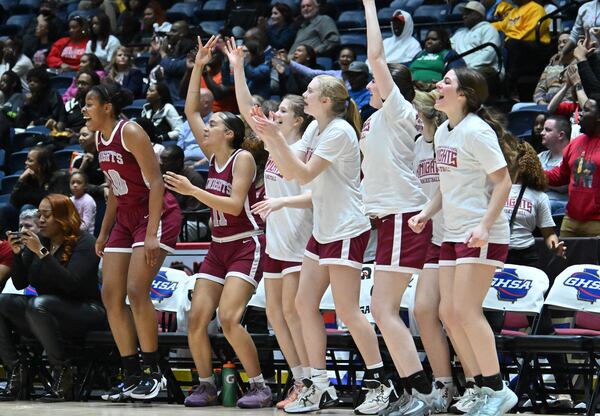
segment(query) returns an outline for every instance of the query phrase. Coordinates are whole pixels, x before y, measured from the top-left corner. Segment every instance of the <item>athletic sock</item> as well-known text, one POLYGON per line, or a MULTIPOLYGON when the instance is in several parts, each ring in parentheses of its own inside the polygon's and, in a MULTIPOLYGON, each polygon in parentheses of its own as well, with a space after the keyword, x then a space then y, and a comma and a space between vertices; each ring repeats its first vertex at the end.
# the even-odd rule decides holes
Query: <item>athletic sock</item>
POLYGON ((300 382, 304 377, 304 372, 302 367, 301 366, 297 366, 292 368, 291 369, 292 375, 295 382, 300 382))
POLYGON ((141 368, 138 353, 130 355, 121 357, 122 365, 126 376, 139 375, 141 374, 141 368))
POLYGON ((159 365, 158 367, 159 356, 157 351, 153 351, 155 352, 143 352, 141 353, 143 365, 148 367, 150 368, 151 372, 156 373, 160 372, 159 365))
POLYGON ((314 383, 316 387, 322 390, 326 389, 330 384, 328 376, 326 369, 321 369, 311 368, 311 375, 310 380, 314 383))
POLYGON ((206 383, 210 384, 214 386, 216 386, 216 384, 214 379, 215 378, 211 376, 205 378, 199 377, 198 380, 201 383, 206 383))
POLYGON ((363 381, 369 381, 373 382, 373 381, 377 382, 381 384, 386 382, 384 371, 384 367, 382 362, 380 362, 370 366, 367 366, 366 370, 364 374, 363 381))
POLYGON ((420 394, 430 394, 432 391, 432 385, 427 376, 425 372, 421 370, 407 377, 407 383, 409 388, 417 390, 420 394))
POLYGON ((483 382, 482 383, 482 387, 486 387, 490 388, 495 391, 499 391, 503 389, 504 388, 504 384, 500 373, 490 376, 483 376, 482 378, 483 382))
POLYGON ((303 379, 310 379, 311 375, 311 368, 309 367, 302 367, 303 373, 303 379))
POLYGON ((476 386, 481 388, 483 385, 483 379, 482 375, 476 375, 472 378, 474 378, 475 384, 476 386))
POLYGON ((265 381, 263 376, 261 372, 260 374, 254 377, 249 377, 249 382, 250 384, 254 384, 258 386, 261 386, 265 384, 265 381))

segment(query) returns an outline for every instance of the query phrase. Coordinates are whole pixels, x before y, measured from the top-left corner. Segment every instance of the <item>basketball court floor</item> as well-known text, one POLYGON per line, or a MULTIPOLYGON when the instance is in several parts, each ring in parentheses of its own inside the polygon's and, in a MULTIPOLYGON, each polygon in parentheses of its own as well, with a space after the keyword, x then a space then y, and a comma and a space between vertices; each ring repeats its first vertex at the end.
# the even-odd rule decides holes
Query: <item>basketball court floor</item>
MULTIPOLYGON (((31 416, 36 415, 45 416, 166 416, 183 414, 188 415, 199 414, 211 416, 259 416, 284 415, 285 413, 272 408, 254 410, 233 408, 216 407, 202 408, 186 408, 181 405, 157 404, 111 404, 99 402, 80 403, 80 402, 51 404, 31 402, 12 402, 10 403, 0 403, 0 415, 7 416, 17 415, 22 416, 31 416)), ((319 415, 332 415, 349 416, 354 414, 351 408, 334 408, 318 412, 319 415)))

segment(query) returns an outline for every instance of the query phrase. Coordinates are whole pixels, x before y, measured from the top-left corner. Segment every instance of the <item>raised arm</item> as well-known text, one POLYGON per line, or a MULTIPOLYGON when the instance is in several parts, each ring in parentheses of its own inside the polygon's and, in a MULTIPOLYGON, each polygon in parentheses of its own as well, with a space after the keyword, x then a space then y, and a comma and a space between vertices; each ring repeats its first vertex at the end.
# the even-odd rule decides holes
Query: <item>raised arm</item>
POLYGON ((391 93, 393 88, 394 82, 386 63, 382 37, 378 21, 375 0, 363 0, 363 4, 365 9, 365 13, 367 29, 367 55, 379 93, 384 101, 391 93))
POLYGON ((205 150, 203 146, 205 138, 205 134, 206 126, 202 118, 200 111, 201 107, 200 98, 200 88, 202 75, 204 67, 212 58, 212 51, 215 46, 217 41, 217 37, 213 36, 203 46, 200 37, 198 37, 198 51, 196 55, 194 66, 190 79, 185 105, 185 114, 195 138, 205 155, 210 156, 205 150))
POLYGON ((252 97, 246 81, 244 66, 244 53, 242 48, 235 43, 235 39, 232 37, 225 41, 225 53, 234 72, 234 83, 236 98, 239 110, 244 119, 254 131, 255 124, 252 119, 251 112, 253 105, 252 97))

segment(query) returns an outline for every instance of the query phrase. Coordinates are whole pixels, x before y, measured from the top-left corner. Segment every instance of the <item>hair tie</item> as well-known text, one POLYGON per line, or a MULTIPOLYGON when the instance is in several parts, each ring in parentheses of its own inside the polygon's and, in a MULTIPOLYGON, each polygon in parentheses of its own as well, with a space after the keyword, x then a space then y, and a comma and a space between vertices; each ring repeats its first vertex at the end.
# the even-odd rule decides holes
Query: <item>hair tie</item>
POLYGON ((477 115, 478 114, 483 110, 484 110, 484 108, 483 104, 480 104, 480 105, 476 111, 477 115))

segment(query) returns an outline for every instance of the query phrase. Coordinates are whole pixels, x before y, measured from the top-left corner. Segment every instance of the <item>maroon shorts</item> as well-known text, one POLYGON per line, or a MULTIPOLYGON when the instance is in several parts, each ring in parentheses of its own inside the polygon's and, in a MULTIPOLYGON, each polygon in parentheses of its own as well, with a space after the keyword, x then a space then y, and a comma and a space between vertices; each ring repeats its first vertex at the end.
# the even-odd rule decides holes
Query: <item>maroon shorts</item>
POLYGON ((263 261, 265 245, 265 237, 262 233, 261 235, 252 236, 229 242, 219 243, 213 241, 196 277, 197 278, 210 280, 223 285, 228 277, 236 277, 246 281, 256 288, 263 275, 263 261))
POLYGON ((431 241, 427 249, 424 266, 423 265, 423 269, 439 269, 440 251, 441 247, 437 245, 432 242, 431 241))
POLYGON ((466 243, 452 242, 443 242, 440 250, 439 263, 440 267, 445 266, 455 266, 459 264, 471 263, 492 265, 498 267, 503 267, 505 261, 508 253, 508 244, 503 244, 489 243, 485 246, 480 248, 469 248, 466 243))
POLYGON ((264 268, 263 277, 266 279, 279 279, 288 274, 298 272, 301 270, 302 262, 293 262, 281 260, 273 259, 267 254, 265 254, 264 263, 264 268))
POLYGON ((410 212, 412 213, 393 214, 380 218, 375 219, 374 222, 377 229, 377 247, 375 263, 375 270, 388 271, 406 273, 418 273, 423 267, 428 246, 430 243, 432 235, 432 223, 430 220, 421 233, 418 234, 413 232, 408 225, 408 220, 419 212, 410 212))
MULTIPOLYGON (((137 207, 117 207, 116 219, 104 251, 111 252, 132 253, 134 247, 139 247, 144 245, 149 216, 148 209, 148 203, 142 205, 137 207)), ((161 248, 168 252, 173 253, 181 230, 182 215, 177 202, 171 193, 165 192, 163 199, 163 210, 159 224, 157 235, 161 248)))
POLYGON ((309 240, 305 252, 305 256, 311 259, 318 261, 320 265, 339 265, 346 266, 358 269, 362 269, 364 253, 368 243, 370 235, 370 230, 369 230, 353 238, 345 239, 323 244, 319 243, 312 235, 309 240))

